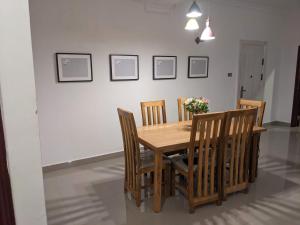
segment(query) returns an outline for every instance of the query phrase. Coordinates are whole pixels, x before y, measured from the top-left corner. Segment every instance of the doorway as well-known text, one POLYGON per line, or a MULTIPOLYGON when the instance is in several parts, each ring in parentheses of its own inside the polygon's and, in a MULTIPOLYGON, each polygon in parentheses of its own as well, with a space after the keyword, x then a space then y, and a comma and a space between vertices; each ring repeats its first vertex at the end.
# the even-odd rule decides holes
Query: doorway
POLYGON ((264 77, 265 69, 266 47, 266 42, 256 41, 240 41, 240 52, 239 67, 238 90, 238 98, 244 98, 248 99, 259 100, 263 99, 264 95, 264 77))
POLYGON ((11 225, 15 225, 14 211, 13 206, 11 188, 9 175, 7 166, 6 155, 3 126, 1 115, 1 109, 0 112, 0 224, 11 225))
POLYGON ((299 122, 300 124, 300 45, 298 49, 298 54, 297 65, 295 81, 294 94, 293 106, 292 113, 291 123, 291 127, 295 127, 300 125, 299 122))

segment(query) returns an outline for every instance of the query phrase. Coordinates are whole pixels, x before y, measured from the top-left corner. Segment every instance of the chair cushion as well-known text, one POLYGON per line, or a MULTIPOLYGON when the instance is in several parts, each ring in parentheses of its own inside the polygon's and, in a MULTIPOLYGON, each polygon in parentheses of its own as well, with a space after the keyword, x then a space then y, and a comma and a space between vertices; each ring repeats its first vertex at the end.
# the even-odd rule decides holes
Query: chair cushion
MULTIPOLYGON (((141 168, 146 168, 153 167, 154 169, 154 164, 155 156, 153 151, 147 150, 143 152, 142 151, 140 155, 141 157, 141 168)), ((166 157, 163 154, 163 162, 164 164, 169 163, 170 163, 170 160, 166 157)))
MULTIPOLYGON (((184 161, 187 161, 187 156, 185 155, 178 155, 180 156, 175 156, 171 158, 171 161, 175 166, 179 168, 186 173, 188 173, 188 164, 184 161)), ((198 165, 196 164, 194 164, 194 171, 195 171, 198 165)))

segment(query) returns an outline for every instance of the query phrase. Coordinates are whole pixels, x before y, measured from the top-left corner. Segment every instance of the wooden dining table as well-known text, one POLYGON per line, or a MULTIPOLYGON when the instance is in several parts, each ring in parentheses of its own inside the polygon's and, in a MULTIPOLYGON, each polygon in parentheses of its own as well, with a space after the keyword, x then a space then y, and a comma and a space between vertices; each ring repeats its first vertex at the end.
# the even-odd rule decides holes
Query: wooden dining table
MULTIPOLYGON (((175 152, 179 150, 186 149, 188 148, 190 141, 191 121, 181 121, 183 122, 168 123, 156 125, 143 126, 138 128, 138 135, 139 143, 143 145, 144 147, 153 151, 155 156, 154 163, 154 187, 153 210, 155 212, 160 212, 162 203, 161 201, 162 185, 162 170, 163 154, 169 152, 175 152)), ((249 182, 254 182, 257 172, 258 147, 260 134, 267 130, 263 127, 254 126, 253 131, 251 150, 250 158, 249 177, 249 182)))

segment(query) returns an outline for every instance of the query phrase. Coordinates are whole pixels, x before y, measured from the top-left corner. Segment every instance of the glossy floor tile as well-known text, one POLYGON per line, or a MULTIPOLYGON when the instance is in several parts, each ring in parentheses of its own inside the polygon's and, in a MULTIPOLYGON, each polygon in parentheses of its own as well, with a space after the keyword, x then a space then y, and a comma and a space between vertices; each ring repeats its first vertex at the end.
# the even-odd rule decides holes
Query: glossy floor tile
POLYGON ((142 204, 141 208, 136 208, 135 202, 123 193, 123 174, 124 164, 121 158, 108 160, 51 172, 44 174, 47 213, 49 225, 178 225, 255 225, 300 225, 300 128, 276 127, 269 127, 267 132, 262 135, 261 142, 261 155, 259 163, 259 173, 257 181, 251 185, 248 194, 241 193, 230 196, 221 206, 209 205, 197 208, 194 214, 189 214, 186 200, 179 194, 165 201, 161 213, 157 214, 153 213, 151 209, 152 198, 148 197, 142 204))

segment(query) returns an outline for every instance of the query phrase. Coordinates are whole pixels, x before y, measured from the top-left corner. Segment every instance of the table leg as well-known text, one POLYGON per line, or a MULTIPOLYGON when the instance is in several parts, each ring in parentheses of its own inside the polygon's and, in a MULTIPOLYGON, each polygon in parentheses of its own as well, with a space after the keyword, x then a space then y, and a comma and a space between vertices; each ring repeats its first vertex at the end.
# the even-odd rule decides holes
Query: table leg
POLYGON ((161 197, 162 171, 162 153, 157 151, 156 153, 155 151, 155 160, 154 179, 154 188, 153 211, 157 213, 161 211, 161 197))
POLYGON ((260 135, 261 134, 253 134, 252 141, 251 158, 250 166, 249 170, 250 170, 249 182, 252 183, 255 181, 257 171, 258 157, 258 143, 260 135))

